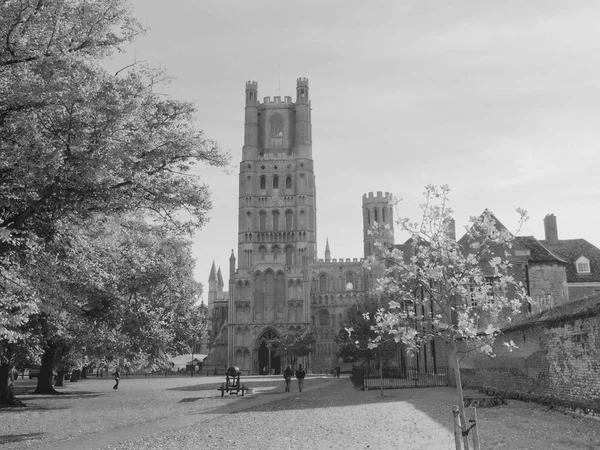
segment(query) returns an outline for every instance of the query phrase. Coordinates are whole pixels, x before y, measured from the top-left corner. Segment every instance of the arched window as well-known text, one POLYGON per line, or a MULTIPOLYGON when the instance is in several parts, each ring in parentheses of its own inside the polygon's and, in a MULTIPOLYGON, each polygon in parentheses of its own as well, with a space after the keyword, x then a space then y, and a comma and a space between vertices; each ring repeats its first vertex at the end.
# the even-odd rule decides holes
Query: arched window
POLYGON ((318 314, 318 322, 319 326, 323 326, 322 327, 331 325, 330 324, 330 318, 329 314, 327 310, 320 310, 318 314))
POLYGON ((300 224, 299 228, 302 230, 304 230, 305 226, 305 213, 306 212, 302 211, 300 213, 300 224))
POLYGON ((367 223, 370 224, 371 222, 370 214, 370 210, 367 210, 367 223))
POLYGON ((289 210, 285 212, 285 220, 286 226, 285 224, 286 230, 287 231, 292 231, 293 227, 293 212, 289 210))
POLYGON ((273 246, 272 248, 274 260, 278 260, 278 257, 280 253, 280 248, 277 246, 273 246))
POLYGON ((275 232, 279 231, 279 219, 280 215, 279 211, 273 211, 273 231, 275 232))
POLYGON ((266 177, 263 175, 261 175, 260 178, 260 188, 261 190, 265 190, 266 188, 266 177))
POLYGON ((273 178, 273 189, 278 189, 279 187, 279 178, 276 174, 273 178))
POLYGON ((266 231, 266 213, 265 211, 261 211, 260 213, 259 230, 262 232, 266 231))
POLYGON ((293 249, 291 246, 287 246, 285 249, 285 254, 286 260, 285 264, 288 266, 292 266, 293 262, 293 249))
POLYGON ((270 120, 270 130, 271 148, 281 148, 283 145, 283 136, 284 122, 282 116, 278 114, 274 114, 270 120))
POLYGON ((345 284, 345 289, 348 290, 353 290, 354 288, 355 281, 354 280, 354 275, 351 273, 350 273, 346 275, 345 284))
POLYGON ((378 222, 378 209, 376 208, 374 208, 374 221, 377 222, 378 222))
POLYGON ((319 278, 319 291, 322 292, 326 292, 327 290, 327 281, 326 276, 325 274, 321 274, 319 278))
POLYGON ((260 246, 259 248, 260 260, 265 260, 266 248, 264 246, 260 246))
POLYGON ((382 222, 386 223, 386 208, 384 208, 386 207, 382 208, 382 222))
POLYGON ((292 189, 292 178, 291 176, 287 176, 286 181, 286 189, 292 189))

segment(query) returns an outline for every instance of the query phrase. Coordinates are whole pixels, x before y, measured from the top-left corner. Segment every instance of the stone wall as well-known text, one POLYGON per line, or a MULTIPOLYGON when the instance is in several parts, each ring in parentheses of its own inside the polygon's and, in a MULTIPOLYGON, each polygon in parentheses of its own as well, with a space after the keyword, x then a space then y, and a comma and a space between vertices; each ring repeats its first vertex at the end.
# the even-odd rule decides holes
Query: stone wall
POLYGON ((474 356, 472 368, 461 370, 463 385, 501 393, 507 397, 536 401, 547 404, 575 409, 583 409, 600 415, 600 296, 594 296, 549 310, 532 317, 526 321, 506 329, 503 335, 497 339, 494 349, 496 355, 493 359, 483 355, 474 356), (511 352, 502 344, 512 340, 519 348, 511 352))

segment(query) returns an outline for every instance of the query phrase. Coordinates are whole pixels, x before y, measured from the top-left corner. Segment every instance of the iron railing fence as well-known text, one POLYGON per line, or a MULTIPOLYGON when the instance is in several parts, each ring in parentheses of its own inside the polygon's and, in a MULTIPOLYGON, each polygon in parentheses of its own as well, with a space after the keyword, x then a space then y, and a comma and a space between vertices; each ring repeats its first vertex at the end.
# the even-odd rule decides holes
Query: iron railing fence
POLYGON ((378 369, 366 366, 364 367, 354 367, 352 374, 352 380, 355 385, 362 389, 375 389, 405 388, 424 387, 449 386, 448 366, 438 366, 434 369, 432 368, 414 367, 396 368, 398 367, 384 368, 382 375, 378 369))

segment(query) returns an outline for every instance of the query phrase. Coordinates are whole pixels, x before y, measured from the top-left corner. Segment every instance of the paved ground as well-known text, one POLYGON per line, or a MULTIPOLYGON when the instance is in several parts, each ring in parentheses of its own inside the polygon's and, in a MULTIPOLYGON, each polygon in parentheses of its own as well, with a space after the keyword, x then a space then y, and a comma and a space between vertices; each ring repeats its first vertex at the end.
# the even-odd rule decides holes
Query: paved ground
MULTIPOLYGON (((216 389, 223 377, 173 378, 123 379, 119 392, 111 390, 112 381, 91 379, 67 385, 62 391, 65 395, 51 397, 24 395, 20 397, 28 403, 28 409, 0 409, 0 449, 42 448, 47 449, 230 449, 325 449, 334 448, 357 449, 453 449, 451 405, 456 403, 453 389, 447 388, 388 390, 382 399, 377 391, 358 391, 344 378, 310 377, 303 392, 283 393, 283 381, 278 377, 246 377, 247 384, 254 388, 255 396, 222 398, 216 389)), ((534 404, 510 401, 507 406, 478 409, 482 449, 513 449, 541 450, 600 449, 600 422, 554 412, 534 404)), ((16 386, 18 390, 32 391, 25 379, 16 386)))

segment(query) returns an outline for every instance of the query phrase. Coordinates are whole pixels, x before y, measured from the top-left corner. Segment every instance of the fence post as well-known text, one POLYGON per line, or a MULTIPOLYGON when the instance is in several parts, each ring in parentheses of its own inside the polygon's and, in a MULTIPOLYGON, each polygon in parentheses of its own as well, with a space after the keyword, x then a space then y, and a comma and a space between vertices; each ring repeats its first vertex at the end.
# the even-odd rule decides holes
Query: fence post
POLYGON ((455 448, 457 450, 461 450, 461 444, 462 430, 460 424, 460 416, 459 418, 460 413, 458 405, 453 405, 452 409, 454 426, 455 448))
POLYGON ((472 436, 472 438, 474 450, 481 450, 480 447, 478 428, 477 421, 477 416, 476 409, 475 407, 471 407, 469 408, 470 414, 470 418, 469 422, 473 424, 473 428, 471 429, 470 433, 472 436))

